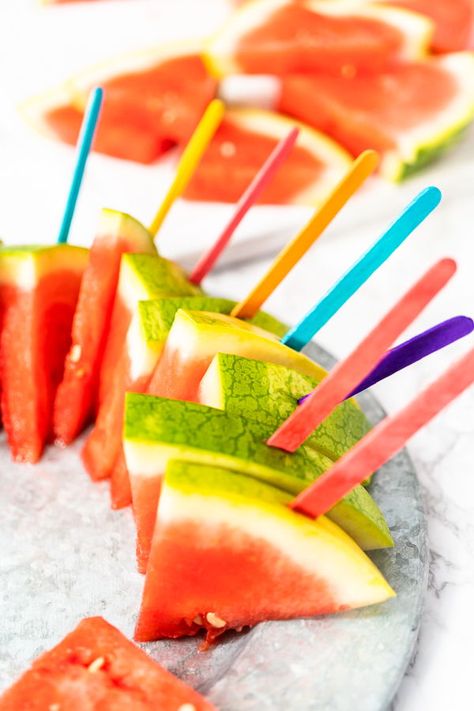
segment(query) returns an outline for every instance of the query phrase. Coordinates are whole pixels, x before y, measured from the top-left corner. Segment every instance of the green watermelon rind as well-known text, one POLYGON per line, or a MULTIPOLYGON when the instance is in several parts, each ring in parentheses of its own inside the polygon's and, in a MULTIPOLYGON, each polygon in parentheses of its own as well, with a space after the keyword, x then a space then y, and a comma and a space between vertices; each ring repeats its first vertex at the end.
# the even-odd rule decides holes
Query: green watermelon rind
MULTIPOLYGON (((229 315, 237 302, 228 299, 203 295, 197 296, 174 296, 138 302, 138 311, 143 337, 146 341, 163 343, 172 326, 176 314, 179 309, 198 311, 210 311, 229 315)), ((264 312, 259 312, 248 321, 280 337, 288 330, 287 326, 274 317, 264 312)))
MULTIPOLYGON (((292 455, 264 444, 274 429, 247 420, 244 416, 230 416, 219 410, 194 403, 133 393, 128 393, 126 399, 124 433, 124 446, 129 472, 134 475, 133 461, 137 458, 150 462, 153 469, 169 459, 178 459, 221 467, 265 481, 295 496, 331 466, 333 461, 311 447, 302 446, 292 455)), ((393 541, 382 513, 364 487, 357 487, 330 511, 328 516, 337 523, 365 549, 372 549, 393 546, 393 541), (361 521, 367 529, 361 532, 361 521)))
MULTIPOLYGON (((275 429, 294 412, 300 399, 317 387, 318 381, 283 365, 256 360, 233 354, 219 353, 214 358, 201 382, 200 395, 205 396, 209 384, 212 389, 210 393, 211 401, 215 397, 212 391, 217 385, 218 391, 217 398, 220 403, 199 399, 204 404, 220 408, 231 414, 244 414, 248 418, 275 429)), ((341 403, 306 441, 304 445, 311 446, 328 458, 336 460, 346 452, 364 436, 371 428, 366 416, 351 399, 341 403)))

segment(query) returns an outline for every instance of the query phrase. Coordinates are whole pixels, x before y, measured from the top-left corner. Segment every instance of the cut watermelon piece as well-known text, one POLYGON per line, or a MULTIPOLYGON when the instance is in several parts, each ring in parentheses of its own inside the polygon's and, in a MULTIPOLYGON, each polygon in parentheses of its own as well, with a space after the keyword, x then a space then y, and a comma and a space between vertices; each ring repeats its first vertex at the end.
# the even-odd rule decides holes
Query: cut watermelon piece
MULTIPOLYGON (((267 482, 292 494, 297 494, 332 465, 333 461, 314 448, 304 444, 293 455, 267 446, 265 442, 275 429, 274 425, 246 417, 245 414, 233 415, 199 404, 129 393, 126 398, 124 438, 124 450, 132 487, 133 507, 137 529, 137 555, 140 571, 145 570, 148 558, 163 474, 170 459, 178 459, 223 467, 267 482)), ((364 487, 357 487, 327 514, 354 538, 366 550, 394 545, 384 517, 364 487)))
POLYGON ((208 644, 228 629, 240 630, 266 620, 278 620, 334 613, 383 602, 392 597, 394 592, 374 565, 349 537, 336 525, 323 516, 315 522, 289 509, 290 496, 271 486, 219 468, 199 466, 175 461, 168 465, 160 501, 140 613, 134 638, 145 641, 166 637, 173 638, 194 635, 204 628, 208 644))
POLYGON ((474 28, 474 3, 470 0, 431 0, 390 0, 390 6, 400 7, 420 13, 434 22, 434 32, 431 43, 431 47, 434 52, 443 53, 455 52, 472 48, 471 41, 474 28))
MULTIPOLYGON (((101 367, 99 389, 99 407, 94 429, 87 439, 83 452, 83 461, 88 472, 94 480, 109 478, 120 447, 120 440, 111 434, 120 431, 123 411, 123 395, 127 387, 133 385, 128 376, 128 358, 124 348, 129 327, 140 301, 168 295, 195 295, 200 293, 200 289, 189 282, 183 270, 177 265, 156 255, 136 254, 122 254, 119 281, 111 321, 110 329, 101 367)), ((131 373, 134 385, 139 388, 138 377, 131 373)))
MULTIPOLYGON (((150 378, 160 356, 176 314, 179 309, 209 310, 220 313, 229 314, 235 305, 233 301, 205 296, 192 296, 190 297, 171 297, 149 301, 140 301, 128 331, 124 354, 120 360, 123 376, 123 387, 122 394, 106 402, 110 407, 112 403, 119 413, 113 418, 121 424, 117 429, 108 431, 108 447, 111 439, 116 439, 116 446, 119 452, 111 474, 111 496, 113 508, 121 508, 132 503, 130 484, 122 447, 123 398, 126 390, 136 392, 144 392, 148 386, 150 378)), ((265 312, 259 312, 250 320, 253 324, 264 326, 271 332, 281 336, 287 331, 286 326, 265 312)), ((115 394, 120 393, 116 387, 115 394)))
POLYGON ((215 708, 196 692, 159 665, 115 628, 100 617, 91 617, 84 620, 55 647, 41 655, 13 686, 0 697, 0 711, 129 711, 211 711, 215 708))
POLYGON ((197 401, 200 382, 216 353, 230 353, 260 360, 283 364, 301 373, 312 377, 318 382, 326 375, 326 371, 303 354, 281 344, 276 336, 254 325, 226 315, 206 312, 179 310, 172 325, 163 353, 150 381, 148 392, 154 395, 191 401, 197 401))
MULTIPOLYGON (((227 111, 200 164, 183 196, 191 200, 236 202, 279 141, 286 136, 295 125, 294 121, 270 111, 245 108, 236 108, 227 111)), ((330 139, 302 124, 297 124, 300 130, 297 141, 285 162, 285 168, 276 175, 260 196, 258 202, 266 204, 296 203, 317 205, 322 202, 347 171, 350 164, 350 157, 344 150, 330 139)))
MULTIPOLYGON (((287 419, 297 407, 299 399, 313 390, 319 384, 316 380, 282 365, 260 361, 230 354, 218 353, 214 358, 199 386, 198 399, 200 403, 226 411, 230 415, 244 415, 249 420, 253 420, 276 430, 279 423, 287 419)), ((348 400, 339 404, 306 441, 306 445, 315 447, 320 452, 334 461, 344 454, 371 429, 367 419, 354 400, 348 400)))
POLYGON ((89 93, 92 88, 99 85, 104 88, 105 98, 94 146, 97 151, 110 155, 143 163, 151 163, 174 145, 187 143, 208 104, 215 96, 217 83, 209 74, 199 54, 199 47, 193 44, 164 46, 157 49, 127 55, 88 70, 67 82, 64 86, 29 101, 24 107, 25 118, 45 133, 72 145, 76 144, 89 93))
POLYGON ((63 376, 65 358, 70 346, 71 326, 82 277, 88 260, 88 250, 67 245, 57 245, 49 247, 38 246, 14 248, 0 248, 0 301, 3 305, 3 327, 0 340, 0 361, 2 365, 2 416, 13 458, 17 461, 35 463, 40 458, 46 443, 52 436, 53 406, 57 388, 63 376))
POLYGON ((314 75, 310 77, 290 76, 282 78, 278 109, 309 123, 319 130, 328 133, 355 155, 368 148, 374 148, 382 154, 381 173, 390 180, 402 180, 435 158, 458 137, 474 117, 474 56, 469 53, 461 53, 423 62, 398 64, 377 74, 364 74, 349 76, 314 75))
POLYGON ((290 0, 259 0, 244 6, 231 17, 227 25, 213 38, 208 47, 208 62, 214 74, 219 77, 237 73, 282 75, 290 73, 306 73, 322 72, 340 75, 348 71, 361 70, 377 71, 398 59, 418 59, 426 54, 432 31, 432 23, 420 15, 384 5, 338 1, 332 2, 313 0, 294 2, 290 0))
POLYGON ((55 436, 61 444, 69 444, 77 437, 94 413, 96 405, 98 380, 104 350, 107 339, 120 268, 121 254, 129 252, 156 254, 152 236, 141 224, 129 215, 112 210, 102 210, 98 231, 89 254, 89 261, 83 278, 72 329, 72 345, 66 360, 63 380, 59 387, 55 403, 54 424, 55 436))

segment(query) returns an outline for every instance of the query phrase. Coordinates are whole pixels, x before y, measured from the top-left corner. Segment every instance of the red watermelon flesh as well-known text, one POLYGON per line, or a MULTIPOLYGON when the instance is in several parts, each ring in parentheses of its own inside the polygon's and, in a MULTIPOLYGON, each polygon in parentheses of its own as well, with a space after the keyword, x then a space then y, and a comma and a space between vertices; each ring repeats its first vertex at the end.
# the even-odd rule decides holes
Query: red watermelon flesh
POLYGON ((76 144, 84 111, 82 95, 99 82, 105 91, 105 98, 94 146, 97 151, 116 157, 147 163, 153 162, 173 146, 186 143, 191 135, 207 105, 216 93, 216 81, 210 77, 200 56, 195 54, 168 57, 160 55, 156 57, 144 55, 142 66, 128 69, 126 59, 123 73, 117 75, 112 67, 110 76, 102 77, 93 76, 81 82, 79 98, 73 93, 68 102, 50 103, 42 117, 43 124, 60 139, 72 145, 76 144))
MULTIPOLYGON (((217 131, 185 192, 185 197, 191 200, 233 202, 237 201, 279 141, 279 137, 271 133, 272 126, 271 119, 268 124, 268 135, 261 131, 249 121, 245 121, 246 115, 244 110, 228 111, 217 131)), ((259 197, 258 204, 279 204, 293 201, 301 194, 323 178, 326 168, 323 160, 305 147, 297 144, 292 150, 285 162, 285 168, 275 176, 259 197)), ((292 125, 283 124, 283 128, 287 133, 292 125)), ((274 121, 279 119, 275 114, 274 121)))
POLYGON ((129 360, 125 345, 129 326, 140 301, 145 301, 166 296, 193 295, 200 293, 199 288, 191 284, 182 270, 175 264, 158 256, 128 253, 122 256, 119 283, 114 303, 110 327, 100 373, 99 392, 99 406, 95 425, 85 444, 82 454, 84 464, 91 477, 96 480, 110 477, 114 463, 120 451, 120 437, 113 435, 121 431, 121 422, 123 414, 123 397, 127 388, 139 388, 147 386, 129 375, 129 360))
POLYGON ((75 439, 94 414, 96 407, 98 377, 110 325, 113 304, 118 281, 121 257, 124 252, 156 253, 152 237, 141 224, 128 215, 111 210, 103 210, 98 233, 91 247, 88 264, 82 282, 72 328, 72 344, 66 359, 64 376, 56 395, 54 418, 54 429, 57 440, 63 444, 69 444, 75 439))
POLYGON ((193 636, 204 628, 208 644, 229 629, 239 630, 269 619, 289 619, 337 612, 383 601, 393 596, 393 592, 372 563, 350 538, 325 517, 313 521, 286 508, 292 496, 253 479, 221 469, 171 460, 166 471, 159 505, 140 612, 134 639, 145 641, 167 637, 193 636))
POLYGON ((4 316, 0 344, 0 359, 2 366, 2 417, 13 459, 33 463, 39 460, 45 445, 53 436, 52 420, 55 395, 63 376, 65 358, 70 346, 71 326, 87 258, 87 250, 66 245, 48 247, 30 247, 0 250, 0 300, 4 305, 4 316))
POLYGON ((211 711, 214 707, 196 692, 159 665, 115 628, 100 617, 86 618, 54 648, 42 654, 22 676, 0 698, 0 711, 105 711, 191 711, 211 711))
POLYGON ((474 3, 470 0, 425 0, 390 0, 389 4, 418 12, 434 21, 434 33, 431 43, 433 51, 441 53, 461 51, 472 47, 472 35, 474 28, 474 3))
POLYGON ((244 6, 232 16, 228 23, 211 41, 208 48, 210 65, 218 76, 233 74, 260 74, 283 75, 290 73, 304 73, 325 72, 338 75, 349 66, 359 70, 377 71, 397 60, 419 57, 426 50, 429 39, 430 23, 422 16, 404 12, 399 9, 377 3, 331 2, 308 0, 258 0, 244 6))
POLYGON ((453 134, 471 119, 473 102, 467 86, 463 90, 463 81, 469 82, 469 73, 474 69, 474 63, 468 55, 459 54, 442 60, 397 64, 376 74, 349 74, 345 76, 332 76, 325 74, 309 76, 295 75, 282 78, 279 110, 309 123, 338 141, 355 156, 367 148, 376 149, 384 155, 395 155, 397 166, 395 173, 402 173, 404 164, 416 167, 417 151, 427 144, 436 155, 436 147, 447 141, 446 134, 453 134), (450 117, 450 106, 456 106, 461 95, 465 96, 461 104, 450 117))

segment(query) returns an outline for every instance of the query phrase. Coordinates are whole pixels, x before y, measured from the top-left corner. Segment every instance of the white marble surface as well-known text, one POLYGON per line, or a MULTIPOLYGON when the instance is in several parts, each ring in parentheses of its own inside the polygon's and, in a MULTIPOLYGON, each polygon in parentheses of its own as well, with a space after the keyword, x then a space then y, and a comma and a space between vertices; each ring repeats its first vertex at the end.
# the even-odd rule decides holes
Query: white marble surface
MULTIPOLYGON (((393 257, 317 336, 321 344, 342 358, 405 289, 437 258, 447 255, 457 258, 460 268, 455 279, 416 322, 412 334, 449 316, 464 313, 472 316, 474 297, 473 261, 474 187, 474 139, 472 135, 448 160, 399 190, 383 185, 374 186, 328 232, 270 300, 268 308, 291 323, 298 319, 377 235, 390 217, 422 186, 433 181, 444 189, 445 200, 434 216, 393 257)), ((104 32, 102 8, 90 8, 87 43, 78 28, 79 8, 39 11, 31 0, 18 0, 0 7, 0 143, 1 147, 0 188, 2 195, 8 194, 0 212, 0 234, 9 241, 20 242, 49 240, 59 221, 62 194, 71 169, 72 154, 69 149, 38 139, 20 127, 14 112, 15 101, 82 66, 86 57, 95 61, 120 50, 143 45, 144 32, 128 21, 132 6, 145 8, 150 18, 144 37, 149 44, 163 38, 159 3, 137 0, 133 3, 103 3, 117 9, 115 32, 104 32), (63 32, 67 12, 74 18, 69 35, 63 32)), ((425 614, 416 656, 393 703, 393 711, 444 711, 447 707, 461 711, 472 708, 472 632, 474 625, 474 479, 472 475, 474 435, 474 391, 464 395, 412 441, 409 448, 424 488, 431 554, 431 574, 425 614)), ((119 207, 147 220, 166 182, 157 168, 143 169, 94 155, 73 234, 74 240, 87 242, 93 228, 96 207, 106 204, 119 207)), ((400 407, 472 343, 472 338, 435 356, 375 388, 375 392, 389 413, 400 407)), ((172 215, 166 228, 164 251, 183 256, 195 251, 204 235, 211 234, 223 215, 208 217, 183 206, 172 215), (172 239, 179 225, 184 241, 172 239), (197 235, 189 240, 189 223, 197 235)), ((210 290, 236 298, 249 289, 268 264, 264 260, 219 273, 207 282, 210 290)), ((244 240, 264 224, 268 235, 302 216, 285 217, 281 211, 269 212, 241 230, 234 254, 240 258, 249 252, 244 240)), ((207 31, 206 14, 213 17, 219 0, 209 0, 204 4, 191 4, 195 11, 187 31, 207 31)), ((255 249, 265 251, 276 243, 269 237, 255 249)), ((183 0, 171 4, 178 21, 183 0)))

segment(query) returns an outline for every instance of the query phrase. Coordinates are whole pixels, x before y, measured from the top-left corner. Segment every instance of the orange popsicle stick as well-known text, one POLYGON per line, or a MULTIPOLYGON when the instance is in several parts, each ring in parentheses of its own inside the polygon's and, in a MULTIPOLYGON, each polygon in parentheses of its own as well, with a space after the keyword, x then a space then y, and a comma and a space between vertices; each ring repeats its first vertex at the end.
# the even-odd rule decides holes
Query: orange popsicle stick
POLYGON ((442 259, 429 269, 393 307, 388 313, 346 359, 340 362, 312 393, 277 430, 268 441, 268 445, 294 452, 334 409, 378 363, 386 351, 427 305, 446 284, 456 271, 456 263, 451 259, 442 259))
POLYGON ((279 254, 267 272, 246 298, 237 304, 231 313, 233 317, 248 318, 253 317, 265 301, 319 237, 350 198, 377 167, 379 160, 378 154, 372 150, 367 150, 362 153, 352 164, 348 172, 333 190, 324 203, 320 206, 307 224, 300 232, 279 254))
POLYGON ((249 210, 285 160, 291 151, 299 134, 299 129, 295 128, 290 131, 288 135, 279 142, 242 195, 237 203, 234 213, 222 232, 210 250, 203 255, 196 265, 189 278, 192 283, 199 285, 212 268, 230 240, 236 229, 249 210))
POLYGON ((398 413, 383 420, 342 457, 313 484, 304 491, 291 503, 291 507, 312 518, 324 514, 370 474, 379 468, 399 451, 414 434, 424 426, 474 382, 474 348, 473 348, 398 413))

